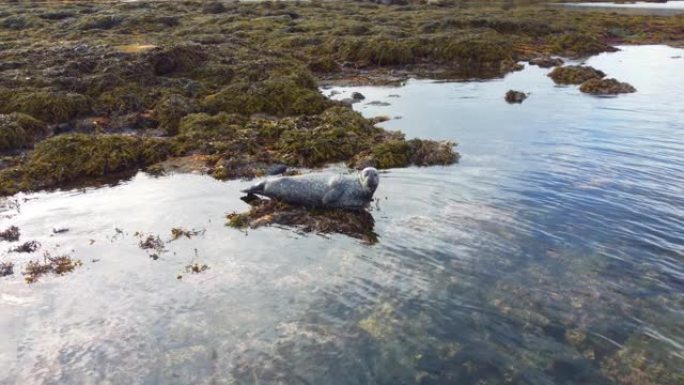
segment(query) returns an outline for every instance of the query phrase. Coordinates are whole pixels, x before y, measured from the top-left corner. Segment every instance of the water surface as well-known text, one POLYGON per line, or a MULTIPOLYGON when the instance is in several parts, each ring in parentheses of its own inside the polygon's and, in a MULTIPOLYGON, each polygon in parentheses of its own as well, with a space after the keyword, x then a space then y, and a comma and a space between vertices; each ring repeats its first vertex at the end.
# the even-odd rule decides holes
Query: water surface
POLYGON ((576 86, 558 87, 535 66, 494 81, 447 83, 413 80, 400 87, 360 87, 335 89, 341 99, 358 90, 367 98, 354 106, 366 116, 402 117, 383 123, 386 128, 403 130, 410 137, 458 140, 462 161, 455 166, 390 170, 381 175, 379 209, 373 211, 380 242, 371 246, 341 235, 318 236, 275 227, 242 232, 224 226, 226 213, 248 209, 238 193, 249 181, 219 182, 205 176, 181 174, 154 178, 143 173, 117 186, 25 195, 6 200, 0 227, 19 226, 23 240, 39 240, 43 248, 29 255, 6 252, 13 244, 3 243, 2 260, 15 262, 15 275, 0 279, 0 368, 0 383, 21 384, 586 384, 681 383, 684 365, 684 71, 684 50, 660 46, 641 46, 592 57, 587 63, 637 87, 638 93, 609 98, 582 95, 576 86), (68 253, 85 263, 70 275, 43 277, 37 284, 26 285, 20 273, 28 260, 40 258, 45 250, 54 255, 68 253), (139 248, 135 231, 170 239, 170 228, 205 229, 204 235, 169 242, 157 261, 139 248), (511 88, 531 93, 522 105, 508 105, 502 97, 511 88), (210 266, 201 274, 184 273, 185 265, 196 262, 210 266), (69 232, 54 234, 53 228, 68 228, 69 232))

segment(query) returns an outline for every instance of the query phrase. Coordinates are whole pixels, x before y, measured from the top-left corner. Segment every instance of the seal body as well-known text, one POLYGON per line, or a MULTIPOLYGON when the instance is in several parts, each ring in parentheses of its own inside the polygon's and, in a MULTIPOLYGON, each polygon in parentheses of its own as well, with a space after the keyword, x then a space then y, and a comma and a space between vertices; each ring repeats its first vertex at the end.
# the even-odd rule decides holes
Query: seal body
POLYGON ((366 206, 371 200, 379 182, 379 178, 377 170, 373 168, 366 168, 357 175, 325 174, 312 174, 271 179, 263 181, 243 191, 249 194, 255 194, 283 201, 290 204, 314 207, 322 207, 352 209, 360 209, 366 206))

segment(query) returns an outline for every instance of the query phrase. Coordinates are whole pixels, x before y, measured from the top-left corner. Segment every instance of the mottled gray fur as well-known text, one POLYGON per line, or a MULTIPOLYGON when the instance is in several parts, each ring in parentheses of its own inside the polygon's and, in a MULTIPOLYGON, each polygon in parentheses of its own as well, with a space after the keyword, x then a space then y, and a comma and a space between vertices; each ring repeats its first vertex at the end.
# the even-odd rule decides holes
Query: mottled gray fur
POLYGON ((368 167, 356 175, 328 174, 309 174, 297 176, 275 178, 263 181, 242 192, 260 195, 279 200, 292 204, 314 207, 320 207, 358 209, 365 207, 371 200, 379 182, 379 176, 376 168, 368 167))

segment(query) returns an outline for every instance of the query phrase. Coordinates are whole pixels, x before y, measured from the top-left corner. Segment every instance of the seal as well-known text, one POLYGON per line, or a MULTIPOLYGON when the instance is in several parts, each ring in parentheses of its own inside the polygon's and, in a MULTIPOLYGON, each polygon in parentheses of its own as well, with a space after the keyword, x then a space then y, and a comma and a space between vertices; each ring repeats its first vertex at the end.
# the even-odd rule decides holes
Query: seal
POLYGON ((292 204, 312 207, 339 208, 356 210, 364 208, 372 199, 374 193, 379 183, 379 174, 375 168, 369 167, 362 170, 358 175, 326 174, 311 174, 264 180, 241 192, 260 195, 292 204))

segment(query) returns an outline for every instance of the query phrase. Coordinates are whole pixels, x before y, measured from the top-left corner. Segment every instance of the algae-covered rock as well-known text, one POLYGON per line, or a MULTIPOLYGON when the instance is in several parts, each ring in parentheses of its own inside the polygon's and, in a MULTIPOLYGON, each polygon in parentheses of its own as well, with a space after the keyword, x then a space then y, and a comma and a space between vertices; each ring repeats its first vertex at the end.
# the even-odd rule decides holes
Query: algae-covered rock
POLYGON ((411 165, 422 166, 449 165, 457 162, 459 158, 459 154, 453 150, 455 143, 447 141, 439 141, 415 139, 407 141, 400 135, 395 135, 395 138, 382 141, 371 148, 370 151, 358 153, 348 164, 355 168, 374 167, 382 169, 406 167, 411 165))
POLYGON ((589 35, 584 33, 578 33, 573 32, 560 35, 552 39, 552 53, 574 58, 593 55, 604 52, 613 52, 618 50, 616 48, 602 42, 595 37, 589 35))
POLYGON ((511 103, 516 103, 520 104, 521 103, 527 98, 527 94, 526 93, 520 91, 510 90, 505 94, 505 98, 506 102, 511 103))
POLYGON ((222 112, 215 115, 211 115, 204 113, 196 113, 185 116, 179 123, 179 134, 183 136, 188 136, 198 138, 228 138, 234 135, 238 127, 247 123, 247 119, 241 115, 222 112))
POLYGON ((557 67, 547 75, 557 84, 580 84, 590 79, 599 79, 607 76, 601 71, 589 66, 585 66, 569 65, 571 66, 557 67))
POLYGON ((535 65, 541 68, 549 68, 554 67, 561 66, 565 63, 561 58, 555 57, 541 56, 543 57, 532 58, 534 59, 529 60, 529 64, 535 65))
POLYGON ((180 72, 195 70, 204 64, 208 57, 207 51, 199 45, 178 45, 166 48, 158 48, 151 51, 147 54, 147 61, 152 67, 154 74, 160 76, 165 76, 180 72))
POLYGON ((8 101, 4 108, 6 112, 21 112, 29 115, 48 123, 54 123, 66 121, 87 113, 91 112, 92 103, 91 99, 86 96, 77 93, 58 91, 36 91, 34 92, 19 92, 8 101))
POLYGON ((636 92, 636 89, 628 83, 619 81, 613 78, 605 79, 597 79, 590 79, 581 84, 580 89, 581 92, 595 95, 615 95, 625 93, 631 93, 636 92))
POLYGON ((25 114, 17 112, 4 115, 0 113, 0 150, 21 148, 30 147, 38 140, 43 138, 48 134, 47 127, 44 123, 25 114))
POLYGON ((231 84, 215 94, 206 97, 201 104, 204 110, 213 113, 225 112, 249 115, 260 112, 277 116, 318 114, 333 103, 322 95, 317 89, 304 87, 298 84, 294 80, 286 78, 273 78, 258 82, 240 82, 231 84))
POLYGON ((162 160, 171 153, 169 147, 164 141, 121 135, 101 135, 67 134, 54 137, 39 143, 29 155, 28 160, 21 168, 24 174, 24 179, 30 183, 31 189, 48 187, 85 178, 95 178, 121 172, 134 170, 142 166, 162 160))
POLYGON ((242 213, 232 213, 227 216, 227 225, 234 228, 243 229, 249 228, 254 229, 264 226, 278 226, 292 228, 299 232, 323 234, 343 234, 363 241, 370 244, 376 243, 378 239, 374 231, 374 220, 371 214, 366 210, 316 209, 292 206, 279 201, 248 196, 248 202, 251 207, 249 211, 242 213))
POLYGON ((185 116, 193 112, 197 111, 198 107, 195 101, 178 94, 172 94, 160 100, 155 106, 153 116, 159 123, 160 128, 170 135, 174 135, 178 132, 180 120, 185 116))

